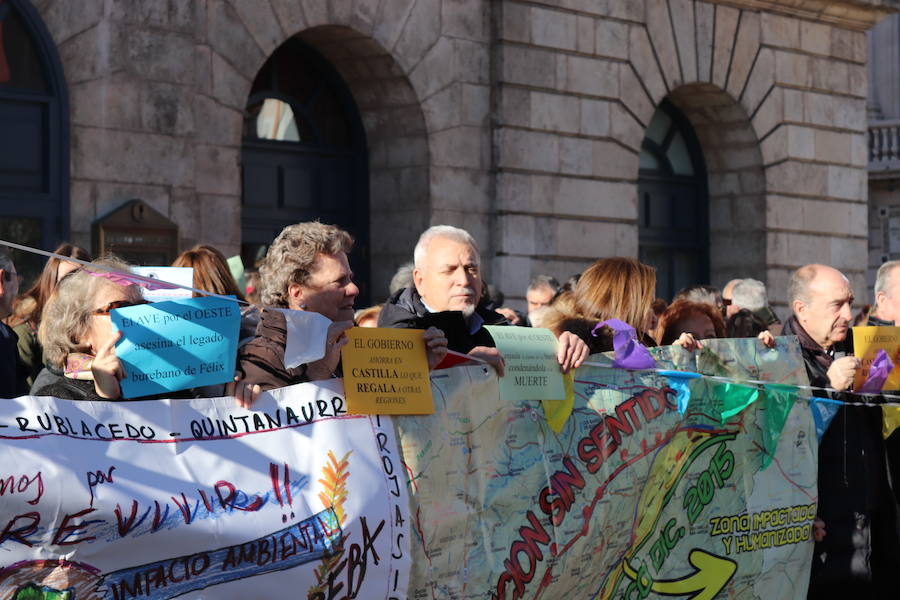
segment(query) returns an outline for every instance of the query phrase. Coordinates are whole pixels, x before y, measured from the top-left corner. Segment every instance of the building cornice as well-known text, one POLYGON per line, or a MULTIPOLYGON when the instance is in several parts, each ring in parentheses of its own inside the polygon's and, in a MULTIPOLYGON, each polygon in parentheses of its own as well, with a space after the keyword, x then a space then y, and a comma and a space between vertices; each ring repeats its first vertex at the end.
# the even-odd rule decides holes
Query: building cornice
POLYGON ((845 28, 863 31, 869 29, 890 13, 900 12, 900 0, 734 0, 706 0, 712 3, 732 6, 747 9, 764 11, 833 24, 845 28))

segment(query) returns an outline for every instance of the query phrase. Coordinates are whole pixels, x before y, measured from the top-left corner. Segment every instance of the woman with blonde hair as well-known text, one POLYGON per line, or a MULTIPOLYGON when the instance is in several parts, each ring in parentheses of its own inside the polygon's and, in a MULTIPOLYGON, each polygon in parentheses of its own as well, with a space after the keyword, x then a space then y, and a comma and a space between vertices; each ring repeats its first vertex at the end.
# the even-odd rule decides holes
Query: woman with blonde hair
POLYGON ((632 258, 612 257, 597 260, 582 273, 567 303, 554 303, 542 323, 558 336, 566 330, 580 337, 589 347, 592 354, 612 350, 612 330, 607 327, 596 329, 597 324, 610 319, 617 319, 626 323, 636 330, 639 341, 646 345, 657 345, 647 333, 656 325, 652 305, 655 298, 655 269, 632 258))

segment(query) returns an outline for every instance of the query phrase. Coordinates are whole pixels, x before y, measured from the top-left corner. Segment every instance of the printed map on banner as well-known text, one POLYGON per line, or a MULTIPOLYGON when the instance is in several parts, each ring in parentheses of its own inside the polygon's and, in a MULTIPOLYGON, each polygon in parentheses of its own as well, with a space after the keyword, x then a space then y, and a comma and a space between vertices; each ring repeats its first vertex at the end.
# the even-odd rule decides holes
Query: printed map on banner
MULTIPOLYGON (((684 419, 676 410, 675 393, 664 376, 586 366, 575 373, 575 410, 559 435, 550 431, 538 402, 501 403, 487 400, 497 397, 497 379, 484 367, 463 367, 432 376, 436 414, 431 418, 407 418, 395 420, 410 479, 411 501, 417 516, 412 534, 411 598, 695 598, 805 598, 812 550, 811 531, 816 508, 816 437, 807 401, 780 404, 766 395, 723 423, 720 418, 725 398, 721 386, 705 378, 691 381, 691 401, 684 419), (777 449, 769 467, 763 468, 767 438, 777 449), (772 432, 773 415, 783 409, 783 429, 772 432)), ((795 338, 779 338, 776 350, 767 350, 755 340, 706 341, 707 349, 695 354, 671 347, 654 350, 660 366, 781 383, 806 384, 806 375, 795 338)))
POLYGON ((141 402, 93 403, 41 398, 8 399, 0 406, 2 483, 0 487, 0 598, 60 600, 301 597, 319 600, 346 596, 382 600, 405 597, 408 571, 408 502, 393 427, 389 418, 346 415, 340 380, 317 386, 306 384, 283 389, 262 397, 251 412, 238 408, 233 398, 141 402))

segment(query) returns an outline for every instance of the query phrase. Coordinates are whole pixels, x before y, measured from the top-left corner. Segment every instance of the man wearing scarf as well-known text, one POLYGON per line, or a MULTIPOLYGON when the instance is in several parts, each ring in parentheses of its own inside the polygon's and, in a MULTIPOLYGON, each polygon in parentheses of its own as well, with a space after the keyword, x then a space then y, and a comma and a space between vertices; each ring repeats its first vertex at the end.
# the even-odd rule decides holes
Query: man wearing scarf
MULTIPOLYGON (((816 543, 808 598, 845 598, 851 594, 869 598, 891 597, 895 586, 892 575, 900 568, 900 544, 896 529, 896 504, 888 475, 882 431, 881 411, 863 407, 840 407, 822 438, 819 448, 818 491, 818 517, 824 521, 826 534, 821 542, 816 543)), ((861 362, 852 354, 852 341, 848 336, 852 313, 853 292, 847 278, 839 271, 829 266, 813 264, 802 267, 792 274, 787 295, 794 314, 785 322, 784 335, 797 335, 811 384, 844 392, 850 389, 861 362)), ((830 397, 835 400, 863 402, 863 397, 834 392, 830 397)))

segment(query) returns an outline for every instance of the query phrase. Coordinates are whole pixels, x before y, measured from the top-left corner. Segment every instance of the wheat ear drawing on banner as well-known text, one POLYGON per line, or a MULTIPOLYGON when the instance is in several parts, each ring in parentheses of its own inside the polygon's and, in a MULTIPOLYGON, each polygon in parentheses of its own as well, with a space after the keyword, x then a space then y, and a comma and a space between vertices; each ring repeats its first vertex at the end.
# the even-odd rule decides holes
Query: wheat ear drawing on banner
MULTIPOLYGON (((335 456, 333 450, 328 450, 328 460, 322 470, 323 478, 318 480, 323 486, 323 491, 319 493, 319 498, 325 508, 332 508, 342 529, 345 525, 346 515, 343 507, 347 497, 347 488, 346 483, 349 476, 349 457, 353 450, 349 451, 338 461, 335 456)), ((341 548, 333 554, 325 555, 315 573, 317 583, 311 587, 307 595, 308 598, 321 597, 329 572, 339 564, 344 552, 344 544, 341 548)))

